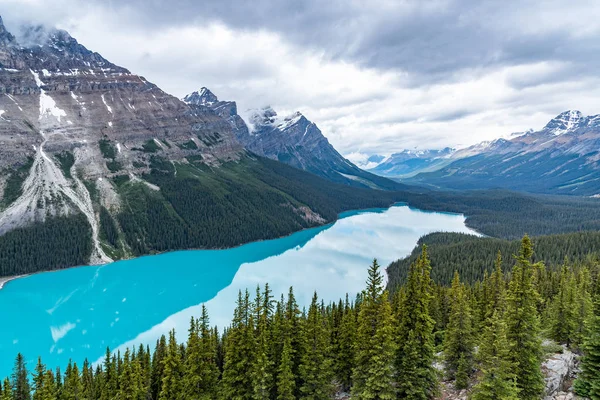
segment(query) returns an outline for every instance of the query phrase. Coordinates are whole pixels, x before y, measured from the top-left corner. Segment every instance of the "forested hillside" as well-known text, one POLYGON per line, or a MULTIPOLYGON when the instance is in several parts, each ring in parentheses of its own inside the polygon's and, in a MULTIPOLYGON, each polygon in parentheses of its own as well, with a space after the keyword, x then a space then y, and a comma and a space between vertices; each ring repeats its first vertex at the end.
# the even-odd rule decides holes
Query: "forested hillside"
MULTIPOLYGON (((587 198, 535 196, 499 190, 466 192, 438 192, 416 188, 393 192, 352 187, 334 183, 317 176, 265 158, 249 155, 216 168, 209 167, 199 159, 190 156, 187 163, 173 163, 156 155, 152 157, 149 172, 140 179, 130 179, 129 175, 117 174, 111 178, 121 199, 119 207, 110 211, 99 203, 96 183, 87 184, 99 223, 99 238, 103 251, 113 259, 118 259, 173 250, 233 247, 250 241, 276 238, 307 228, 335 221, 339 213, 348 210, 375 207, 387 207, 396 202, 406 202, 411 206, 426 210, 465 213, 467 225, 486 235, 506 239, 515 239, 527 233, 533 236, 582 231, 600 230, 600 200, 587 198)), ((89 222, 77 214, 48 220, 46 224, 34 225, 0 236, 0 276, 16 275, 87 264, 92 250, 92 237, 89 222)))
POLYGON ((600 378, 592 358, 600 349, 595 339, 600 331, 600 317, 594 314, 592 303, 600 295, 598 282, 600 266, 597 262, 564 265, 560 270, 549 270, 532 261, 533 250, 530 238, 524 237, 509 274, 502 273, 500 261, 488 277, 474 285, 462 282, 457 272, 450 285, 435 284, 430 277, 432 267, 425 247, 410 268, 406 282, 389 297, 376 261, 371 265, 365 290, 354 300, 347 299, 326 305, 319 301, 316 292, 308 309, 301 310, 291 289, 276 302, 268 285, 257 289, 253 299, 248 292, 239 294, 231 325, 222 333, 211 326, 206 307, 198 319, 191 318, 187 342, 178 344, 174 332, 159 339, 153 349, 142 346, 114 354, 108 349, 103 363, 93 366, 86 360, 79 364, 71 361, 64 371, 45 365, 41 359, 35 365, 27 365, 23 355, 17 355, 12 376, 5 380, 0 390, 0 399, 7 400, 51 399, 145 399, 149 400, 196 399, 331 399, 335 395, 351 394, 353 399, 433 399, 441 394, 440 380, 458 389, 467 389, 470 397, 476 400, 511 399, 541 399, 547 390, 541 365, 546 353, 560 346, 542 347, 543 337, 577 351, 583 351, 582 372, 575 382, 576 393, 586 397, 596 393, 600 378))
MULTIPOLYGON (((121 207, 111 212, 95 202, 100 224, 100 237, 104 251, 114 259, 172 250, 234 247, 251 241, 277 238, 303 229, 322 225, 334 221, 339 213, 348 210, 375 207, 387 207, 404 198, 403 193, 356 188, 330 182, 314 175, 265 158, 250 156, 214 169, 193 158, 186 164, 173 163, 155 155, 151 164, 151 171, 140 180, 131 180, 128 175, 117 175, 112 178, 122 199, 121 207)), ((49 219, 44 223, 13 231, 0 237, 0 276, 15 275, 87 264, 92 250, 92 238, 90 224, 80 213, 73 216, 49 219)), ((91 182, 89 186, 93 202, 98 189, 91 182)))
POLYGON ((534 236, 583 231, 600 230, 600 199, 569 196, 532 195, 504 190, 444 191, 417 191, 413 189, 411 194, 406 197, 410 205, 424 210, 462 213, 467 216, 466 224, 486 236, 509 239, 520 239, 525 233, 534 236))
MULTIPOLYGON (((436 283, 447 285, 451 283, 455 271, 458 271, 463 280, 471 284, 483 280, 485 275, 492 273, 496 260, 496 255, 499 251, 503 256, 501 266, 502 272, 509 272, 514 262, 514 257, 518 252, 520 245, 520 240, 508 240, 457 233, 436 232, 419 238, 418 244, 409 256, 391 263, 386 270, 389 278, 388 288, 392 289, 405 282, 411 264, 415 262, 421 253, 423 245, 427 246, 432 266, 432 278, 436 283)), ((532 258, 534 262, 542 261, 549 269, 558 269, 566 260, 570 263, 580 263, 598 259, 600 255, 600 232, 580 232, 568 234, 541 236, 532 238, 535 248, 532 258)))

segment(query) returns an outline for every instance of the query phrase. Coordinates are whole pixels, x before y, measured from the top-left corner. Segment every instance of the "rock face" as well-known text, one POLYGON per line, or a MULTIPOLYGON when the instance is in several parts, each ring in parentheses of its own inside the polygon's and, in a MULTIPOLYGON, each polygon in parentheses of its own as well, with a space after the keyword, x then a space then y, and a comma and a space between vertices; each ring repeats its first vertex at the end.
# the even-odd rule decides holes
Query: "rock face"
POLYGON ((452 162, 441 166, 438 171, 419 174, 411 181, 458 189, 464 189, 488 187, 499 187, 545 193, 580 195, 592 196, 600 193, 600 115, 584 116, 579 111, 571 110, 560 114, 539 131, 529 131, 513 135, 509 138, 479 144, 454 153, 452 162))
POLYGON ((400 189, 404 186, 362 170, 339 154, 316 125, 299 112, 282 118, 270 106, 254 111, 249 118, 249 127, 238 114, 236 103, 229 101, 219 101, 215 95, 206 88, 202 89, 187 96, 183 100, 198 107, 206 107, 211 109, 229 122, 237 139, 249 150, 256 154, 280 161, 300 169, 305 170, 335 182, 358 186, 385 189, 400 189))
POLYGON ((19 41, 5 28, 0 19, 0 190, 0 235, 19 226, 41 221, 49 216, 81 212, 86 215, 92 227, 96 248, 93 261, 109 260, 98 244, 98 226, 86 182, 97 182, 101 204, 113 208, 120 206, 111 184, 102 178, 124 175, 134 178, 148 171, 152 158, 158 155, 173 162, 194 154, 209 165, 239 158, 244 149, 235 139, 230 124, 208 107, 192 107, 163 91, 145 79, 109 62, 97 53, 88 50, 64 31, 33 27, 26 30, 19 41), (24 179, 11 186, 8 181, 21 169, 24 179))
POLYGON ((550 400, 560 398, 556 396, 568 396, 567 391, 570 388, 575 377, 577 357, 570 351, 564 348, 563 352, 555 354, 544 362, 542 365, 542 370, 545 376, 546 384, 546 389, 545 400, 550 400))

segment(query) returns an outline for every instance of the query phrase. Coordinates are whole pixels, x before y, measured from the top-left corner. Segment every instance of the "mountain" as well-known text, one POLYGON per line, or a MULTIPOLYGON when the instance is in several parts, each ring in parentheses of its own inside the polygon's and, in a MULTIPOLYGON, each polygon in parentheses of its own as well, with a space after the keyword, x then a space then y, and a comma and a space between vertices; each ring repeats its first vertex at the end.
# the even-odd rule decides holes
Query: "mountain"
POLYGON ((561 113, 550 121, 539 131, 529 131, 516 135, 508 139, 498 139, 458 151, 452 156, 455 160, 434 172, 422 173, 406 181, 440 187, 462 189, 498 187, 542 193, 592 196, 600 194, 600 115, 584 116, 579 111, 572 110, 561 113))
POLYGON ((249 115, 249 128, 237 113, 237 107, 235 102, 227 101, 219 101, 215 95, 204 87, 200 91, 187 95, 183 100, 188 103, 200 107, 208 107, 224 118, 228 120, 237 139, 249 150, 255 154, 273 159, 312 173, 334 182, 354 186, 381 189, 403 189, 403 186, 389 180, 362 170, 339 154, 322 133, 316 124, 312 122, 299 112, 283 117, 279 116, 270 106, 254 111, 249 115))
POLYGON ((251 241, 277 237, 334 220, 339 212, 348 209, 388 205, 397 200, 393 194, 347 188, 247 152, 236 137, 245 126, 237 114, 235 103, 219 102, 207 93, 196 93, 201 105, 190 105, 166 93, 146 79, 112 63, 81 45, 65 31, 29 26, 18 39, 6 30, 0 18, 0 236, 0 274, 6 275, 85 264, 175 249, 228 247, 251 241))
POLYGON ((455 150, 450 148, 446 148, 439 150, 406 150, 393 154, 381 162, 375 167, 368 170, 373 173, 382 176, 399 178, 408 177, 420 172, 437 169, 444 164, 450 162, 450 157, 454 154, 455 150))

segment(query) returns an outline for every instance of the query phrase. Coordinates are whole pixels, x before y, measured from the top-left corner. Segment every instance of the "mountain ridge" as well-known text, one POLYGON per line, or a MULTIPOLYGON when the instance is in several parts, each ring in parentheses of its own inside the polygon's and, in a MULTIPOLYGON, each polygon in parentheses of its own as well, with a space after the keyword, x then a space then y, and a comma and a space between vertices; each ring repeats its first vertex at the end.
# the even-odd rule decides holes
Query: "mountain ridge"
POLYGON ((247 124, 238 114, 236 102, 231 101, 220 101, 209 89, 203 88, 186 96, 183 100, 198 107, 209 107, 221 116, 229 121, 236 137, 247 149, 256 154, 285 163, 294 167, 307 171, 335 182, 354 186, 388 190, 402 190, 406 187, 390 180, 383 178, 359 168, 341 155, 329 142, 315 123, 311 121, 298 111, 283 117, 279 116, 275 110, 269 106, 254 110, 250 114, 247 124))
POLYGON ((559 114, 538 131, 528 131, 509 139, 502 138, 486 143, 479 144, 456 152, 452 157, 456 159, 433 172, 423 172, 405 181, 439 187, 459 189, 498 187, 542 193, 592 196, 600 193, 600 115, 585 116, 577 110, 568 110, 559 114))

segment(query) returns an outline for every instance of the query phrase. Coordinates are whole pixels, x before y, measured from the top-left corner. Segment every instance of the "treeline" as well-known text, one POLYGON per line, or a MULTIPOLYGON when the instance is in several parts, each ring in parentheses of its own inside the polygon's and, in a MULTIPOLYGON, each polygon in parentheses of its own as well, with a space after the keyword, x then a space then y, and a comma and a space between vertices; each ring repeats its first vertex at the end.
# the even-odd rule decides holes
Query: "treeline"
POLYGON ((406 196, 405 200, 412 206, 425 210, 461 213, 467 216, 466 221, 467 225, 488 236, 507 239, 519 239, 526 233, 532 236, 536 236, 584 231, 600 231, 600 199, 569 196, 553 196, 526 194, 504 190, 444 191, 416 191, 414 187, 406 196))
POLYGON ((191 320, 186 343, 178 343, 173 332, 159 339, 153 349, 142 346, 113 354, 108 349, 103 363, 94 367, 88 361, 78 364, 70 362, 65 370, 47 368, 40 359, 32 370, 32 383, 22 355, 17 356, 12 376, 4 381, 0 394, 1 400, 125 399, 166 400, 209 399, 331 399, 336 392, 349 391, 354 399, 431 399, 440 393, 439 382, 442 373, 457 389, 468 388, 471 398, 477 400, 510 399, 541 399, 545 386, 541 366, 543 355, 542 338, 546 337, 584 352, 583 372, 575 384, 579 395, 596 398, 600 382, 595 356, 599 349, 600 317, 596 316, 591 302, 598 297, 598 266, 565 266, 558 271, 547 270, 542 263, 532 263, 533 248, 529 238, 525 236, 510 274, 502 273, 499 252, 494 271, 481 282, 472 285, 464 284, 456 273, 450 287, 434 284, 430 276, 431 266, 426 247, 411 267, 405 284, 389 299, 376 260, 370 268, 365 290, 352 302, 348 299, 327 305, 314 296, 308 309, 300 309, 291 290, 275 302, 269 287, 257 288, 254 298, 240 292, 231 325, 221 334, 211 326, 204 306, 200 318, 191 320), (443 362, 443 372, 436 370, 435 361, 443 362), (437 351, 442 351, 442 359, 435 358, 437 351))
POLYGON ((0 276, 9 276, 26 274, 46 270, 54 270, 79 265, 84 265, 88 263, 92 250, 92 237, 90 225, 82 213, 69 216, 55 217, 48 217, 45 222, 22 228, 18 228, 0 236, 0 276))
MULTIPOLYGON (((417 245, 409 256, 391 263, 386 270, 389 278, 388 288, 392 289, 405 282, 410 266, 419 257, 423 246, 427 244, 432 266, 432 278, 435 282, 446 285, 451 283, 456 270, 465 282, 473 284, 477 281, 482 281, 486 275, 491 273, 494 267, 495 255, 499 250, 505 256, 500 268, 505 272, 510 271, 514 262, 513 255, 517 255, 521 244, 519 240, 507 240, 457 233, 437 232, 420 237, 417 245)), ((558 235, 541 236, 532 238, 535 245, 535 251, 532 257, 534 262, 543 261, 548 268, 559 268, 566 259, 570 262, 579 263, 589 260, 596 260, 600 255, 600 232, 580 232, 558 235)))

